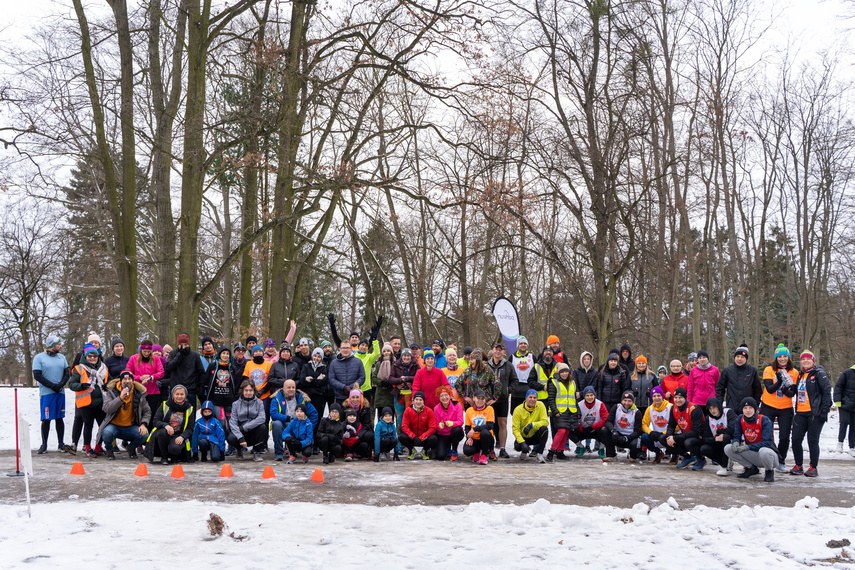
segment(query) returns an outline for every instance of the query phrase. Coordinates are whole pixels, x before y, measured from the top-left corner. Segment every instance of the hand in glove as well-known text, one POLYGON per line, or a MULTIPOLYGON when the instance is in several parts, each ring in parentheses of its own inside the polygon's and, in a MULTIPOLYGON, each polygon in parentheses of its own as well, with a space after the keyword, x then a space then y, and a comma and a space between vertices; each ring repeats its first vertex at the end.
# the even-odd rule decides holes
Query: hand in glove
POLYGON ((422 442, 421 438, 417 437, 416 436, 413 440, 414 446, 421 446, 422 444, 422 442))
POLYGON ((450 420, 449 420, 445 422, 447 427, 450 428, 452 428, 454 424, 454 422, 450 420))
POLYGON ((527 443, 523 442, 521 445, 521 452, 527 454, 531 453, 530 452, 530 447, 527 443))
POLYGON ((309 376, 305 377, 305 379, 307 382, 311 382, 313 381, 313 377, 309 376))
POLYGON ((531 432, 533 429, 533 424, 531 423, 529 423, 524 429, 525 432, 531 432))
POLYGON ((392 385, 390 381, 388 379, 386 380, 382 380, 380 383, 381 388, 388 390, 392 389, 392 385))
POLYGON ((737 443, 732 446, 732 450, 737 453, 742 453, 746 451, 748 451, 749 448, 747 444, 743 443, 737 443))
POLYGON ((334 326, 336 322, 335 314, 331 313, 327 316, 329 323, 334 326))
POLYGON ((318 380, 322 380, 326 378, 327 377, 323 374, 319 374, 317 377, 318 380))

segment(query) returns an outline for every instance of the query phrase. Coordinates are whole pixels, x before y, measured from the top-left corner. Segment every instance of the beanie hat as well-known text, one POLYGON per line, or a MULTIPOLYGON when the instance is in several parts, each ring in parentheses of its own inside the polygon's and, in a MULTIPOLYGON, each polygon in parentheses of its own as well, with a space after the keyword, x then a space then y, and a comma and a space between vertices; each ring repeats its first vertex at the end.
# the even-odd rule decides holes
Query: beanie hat
POLYGON ((162 348, 162 352, 167 352, 167 351, 171 352, 173 349, 169 344, 165 344, 162 348))
POLYGON ((231 349, 227 346, 223 345, 217 350, 217 354, 218 356, 222 354, 224 352, 228 352, 230 358, 231 354, 231 349))
POLYGON ((471 358, 476 360, 480 360, 483 359, 483 353, 482 349, 478 348, 476 348, 472 350, 471 354, 471 358))
POLYGON ((687 396, 687 389, 684 387, 679 387, 674 390, 674 396, 679 395, 686 399, 687 396))
POLYGON ((362 394, 362 392, 358 389, 352 389, 349 393, 349 397, 356 396, 361 396, 362 394))
POLYGON ((401 352, 401 356, 407 355, 411 356, 413 355, 412 351, 408 348, 403 348, 401 352))
POLYGON ((627 391, 622 394, 621 400, 629 398, 630 399, 634 402, 635 398, 633 392, 629 391, 627 391))
POLYGON ((119 374, 118 378, 120 381, 124 378, 127 377, 131 379, 132 380, 134 379, 133 374, 133 373, 128 370, 124 370, 119 374))
POLYGON ((265 342, 265 347, 275 347, 275 341, 271 338, 267 338, 265 342))
POLYGON ((307 347, 310 343, 308 338, 304 337, 303 337, 298 341, 298 345, 307 345, 307 347))
POLYGON ((264 352, 264 350, 261 346, 260 344, 255 344, 252 349, 252 353, 253 355, 257 352, 264 352))
POLYGON ((391 408, 387 406, 382 409, 380 416, 381 418, 386 416, 387 415, 393 415, 392 409, 391 408))
POLYGON ((423 400, 425 399, 425 395, 424 392, 420 391, 416 391, 413 395, 412 397, 413 399, 418 398, 422 398, 423 400))
POLYGON ((319 348, 315 348, 312 352, 312 356, 318 355, 322 357, 323 357, 324 354, 322 349, 318 347, 319 348))
POLYGON ((330 405, 330 412, 335 411, 341 412, 341 405, 337 403, 334 403, 330 405))
POLYGON ((257 337, 253 335, 249 335, 247 338, 247 344, 249 344, 251 342, 258 343, 258 341, 257 337))
POLYGON ((346 417, 351 417, 349 416, 357 417, 358 415, 356 410, 352 408, 347 408, 346 412, 345 413, 346 417))
POLYGON ((233 347, 233 351, 236 352, 240 350, 246 351, 246 347, 240 342, 236 342, 233 347))
POLYGON ((741 344, 735 351, 734 356, 742 355, 746 358, 748 358, 749 354, 748 353, 748 349, 747 345, 743 344, 741 344))
POLYGON ((84 347, 83 351, 84 355, 84 356, 90 354, 88 353, 93 353, 98 354, 98 349, 93 345, 89 343, 87 343, 84 347))
POLYGON ((158 352, 163 352, 163 348, 162 346, 158 344, 154 344, 153 346, 152 344, 152 350, 158 352))
POLYGON ((358 346, 360 346, 364 344, 370 346, 371 344, 371 342, 369 338, 361 338, 358 343, 358 346))
POLYGON ((426 362, 429 358, 435 361, 436 360, 436 356, 434 354, 431 350, 425 350, 423 356, 423 358, 426 362))
POLYGON ((465 346, 463 350, 463 352, 464 356, 471 355, 471 354, 473 351, 472 347, 468 346, 465 346))
POLYGON ((555 335, 549 335, 547 339, 546 344, 548 345, 557 344, 555 343, 560 344, 559 338, 555 335))
POLYGON ((698 359, 698 354, 694 352, 692 352, 688 354, 687 359, 689 361, 694 361, 698 359))
POLYGON ((528 389, 526 393, 526 398, 527 398, 532 395, 537 396, 537 391, 536 391, 532 389, 528 389))
POLYGON ((667 372, 667 368, 663 365, 660 365, 657 369, 657 373, 662 372, 667 372))
POLYGON ((697 358, 704 357, 705 357, 708 359, 709 359, 709 355, 707 351, 705 350, 699 350, 697 354, 697 358))
POLYGON ((283 350, 287 350, 291 351, 291 346, 289 345, 291 344, 286 341, 282 341, 279 348, 279 353, 283 350))
POLYGON ((615 347, 610 349, 609 354, 612 355, 610 354, 620 355, 620 352, 618 348, 615 347))
POLYGON ((444 343, 442 339, 434 339, 431 346, 435 345, 439 345, 440 347, 444 347, 444 343))
POLYGON ((305 405, 305 404, 300 403, 299 405, 298 403, 295 409, 296 410, 300 410, 304 412, 304 414, 307 413, 307 409, 305 405))
POLYGON ((756 401, 754 398, 750 397, 746 397, 741 401, 740 406, 740 410, 746 406, 746 405, 750 406, 756 410, 758 406, 756 401))
POLYGON ((544 353, 548 351, 553 354, 554 354, 554 350, 552 348, 548 343, 544 348, 542 352, 544 352, 544 353))
POLYGON ((816 362, 816 358, 813 352, 809 350, 806 350, 801 353, 800 358, 801 359, 809 358, 810 359, 815 362, 816 362))
POLYGON ((171 389, 170 394, 172 396, 174 395, 175 391, 179 389, 183 389, 185 391, 185 395, 187 394, 187 390, 186 387, 181 384, 177 384, 171 389))
POLYGON ((383 346, 381 350, 381 353, 388 350, 390 352, 394 352, 390 343, 386 342, 383 346))
POLYGON ((556 366, 553 373, 554 376, 559 376, 562 371, 570 371, 570 367, 565 363, 563 363, 559 362, 556 366))
MULTIPOLYGON (((190 343, 190 339, 188 334, 186 333, 180 333, 177 338, 177 344, 188 344, 190 343)), ((117 339, 113 339, 113 345, 115 346, 117 339)))
POLYGON ((524 344, 528 345, 528 341, 526 337, 524 336, 519 336, 517 340, 517 345, 525 343, 524 344))
POLYGON ((589 393, 597 395, 595 390, 592 386, 588 386, 584 388, 582 392, 583 396, 589 393))
POLYGON ((790 353, 787 347, 782 343, 777 346, 777 347, 774 354, 776 358, 779 356, 790 356, 790 353))
POLYGON ((657 386, 651 389, 651 396, 656 393, 660 394, 664 399, 664 393, 663 389, 659 386, 657 386))
POLYGON ((679 359, 675 359, 671 361, 669 365, 672 366, 676 364, 682 367, 682 363, 679 359))
POLYGON ((635 362, 637 364, 640 362, 644 362, 646 365, 648 362, 647 358, 643 355, 638 355, 640 356, 636 357, 635 362))
POLYGON ((327 346, 332 346, 332 344, 330 341, 323 339, 320 344, 320 348, 324 348, 327 346))
POLYGON ((446 356, 449 363, 453 363, 452 361, 457 359, 457 352, 452 348, 451 348, 446 351, 446 356))
MULTIPOLYGON (((119 337, 114 337, 111 342, 111 349, 114 349, 117 344, 122 344, 124 347, 124 341, 119 337)), ((186 343, 190 344, 189 343, 189 336, 187 336, 186 339, 186 343)), ((180 334, 179 337, 180 339, 180 334)))
POLYGON ((213 346, 213 339, 209 336, 203 336, 201 339, 201 344, 203 347, 205 343, 208 342, 210 342, 213 346))
POLYGON ((349 336, 350 337, 351 337, 355 336, 360 337, 360 335, 358 331, 352 331, 349 336))
POLYGON ((96 340, 99 344, 101 343, 101 339, 99 335, 98 334, 94 332, 90 332, 87 339, 87 343, 92 343, 96 340))

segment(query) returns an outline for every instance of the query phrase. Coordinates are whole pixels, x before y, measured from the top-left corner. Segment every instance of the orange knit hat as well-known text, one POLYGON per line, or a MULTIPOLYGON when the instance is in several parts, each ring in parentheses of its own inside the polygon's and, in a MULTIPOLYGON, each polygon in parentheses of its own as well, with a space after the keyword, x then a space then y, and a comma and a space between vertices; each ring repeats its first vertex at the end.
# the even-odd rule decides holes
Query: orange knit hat
POLYGON ((549 345, 556 344, 556 343, 560 344, 559 338, 555 335, 550 335, 547 339, 547 343, 545 344, 549 345))
POLYGON ((635 359, 635 363, 638 364, 638 363, 643 361, 646 365, 648 362, 646 356, 640 355, 635 359))

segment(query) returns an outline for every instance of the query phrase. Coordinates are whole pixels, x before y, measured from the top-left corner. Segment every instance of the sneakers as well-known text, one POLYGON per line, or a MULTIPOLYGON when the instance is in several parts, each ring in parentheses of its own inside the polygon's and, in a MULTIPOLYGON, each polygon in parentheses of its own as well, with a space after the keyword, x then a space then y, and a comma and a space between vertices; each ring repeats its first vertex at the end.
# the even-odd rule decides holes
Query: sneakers
POLYGON ((451 450, 450 453, 450 458, 452 462, 454 462, 458 461, 458 452, 455 450, 451 450))
POLYGON ((524 461, 527 459, 528 455, 528 453, 524 451, 522 452, 521 452, 519 457, 520 461, 524 461))
POLYGON ((103 448, 101 444, 97 444, 93 450, 96 457, 102 457, 106 455, 106 453, 103 448))
POLYGON ((400 461, 399 454, 397 450, 398 449, 396 449, 393 454, 393 461, 398 462, 400 461))
POLYGON ((416 452, 415 448, 413 448, 407 457, 408 460, 413 460, 415 457, 416 452))
POLYGON ((730 471, 725 467, 721 467, 716 471, 716 475, 721 476, 725 476, 729 475, 730 471))
MULTIPOLYGON (((354 460, 355 456, 355 454, 351 453, 347 453, 344 458, 346 462, 351 462, 354 460)), ((411 459, 412 458, 412 454, 409 458, 411 459)))
POLYGON ((420 453, 420 455, 421 459, 426 461, 429 460, 429 457, 427 452, 423 449, 422 449, 420 453))
POLYGON ((77 449, 77 444, 72 444, 74 445, 63 445, 61 450, 72 455, 76 455, 77 449))
POLYGON ((630 464, 634 464, 638 462, 639 460, 636 458, 632 458, 630 457, 628 461, 630 464))
POLYGON ((135 459, 137 458, 137 454, 136 450, 128 449, 128 458, 131 459, 135 459))
POLYGON ((392 456, 391 458, 390 452, 384 452, 382 455, 384 460, 387 462, 391 462, 392 460, 392 456))
POLYGON ((108 449, 110 450, 105 451, 105 455, 108 460, 115 460, 115 455, 112 449, 108 449))
POLYGON ((764 482, 768 482, 769 483, 774 482, 774 469, 766 469, 765 471, 764 482))
POLYGON ((575 451, 575 455, 578 459, 579 458, 583 457, 586 452, 586 448, 582 447, 577 447, 575 451))
POLYGON ((834 451, 839 453, 843 453, 843 442, 838 442, 834 450, 834 451))
POLYGON ((540 464, 546 463, 546 459, 544 457, 542 453, 536 456, 539 463, 542 463, 540 464))
POLYGON ((804 471, 801 465, 795 465, 789 472, 790 475, 803 475, 804 471))
POLYGON ((656 456, 653 460, 652 463, 657 465, 661 463, 661 462, 664 457, 664 453, 660 451, 656 451, 656 456))
POLYGON ((227 457, 234 455, 236 452, 236 448, 229 445, 225 454, 226 458, 227 457))
POLYGON ((694 460, 691 456, 687 456, 676 467, 678 469, 684 469, 691 465, 694 460))
POLYGON ((276 454, 274 458, 274 461, 283 461, 284 457, 283 454, 276 454))
POLYGON ((598 451, 598 455, 600 459, 604 460, 606 459, 605 454, 606 454, 604 448, 600 448, 598 451))
POLYGON ((494 450, 491 450, 489 453, 489 460, 493 461, 497 461, 498 459, 494 450))
POLYGON ((810 466, 809 469, 804 472, 804 476, 814 478, 818 476, 818 472, 816 468, 814 466, 810 466))
POLYGON ((510 459, 510 457, 505 448, 501 448, 499 452, 499 457, 505 459, 510 459))
POLYGON ((85 445, 84 448, 84 453, 87 458, 97 458, 97 455, 94 451, 89 445, 85 445))
POLYGON ((850 448, 849 451, 850 456, 855 457, 855 448, 850 448))
POLYGON ((678 463, 678 459, 676 455, 672 455, 670 460, 669 463, 670 466, 676 466, 678 463))
POLYGON ((236 454, 237 459, 243 460, 244 458, 244 450, 243 446, 241 446, 237 448, 236 454))
MULTIPOLYGON (((293 456, 289 456, 288 460, 285 462, 288 464, 293 464, 295 460, 295 457, 293 456)), ((281 462, 281 457, 280 460, 281 462)))
POLYGON ((324 465, 329 464, 330 460, 330 454, 326 452, 324 452, 323 455, 323 459, 322 461, 324 465))
POLYGON ((480 462, 481 455, 480 452, 476 452, 473 456, 473 463, 477 463, 476 464, 480 462))
POLYGON ((706 460, 703 456, 697 460, 695 464, 692 468, 692 470, 697 471, 699 471, 703 469, 706 464, 706 460))
POLYGON ((566 460, 570 459, 562 452, 564 451, 559 451, 555 453, 555 458, 559 460, 566 460))
POLYGON ((780 473, 787 474, 788 470, 785 465, 786 464, 780 463, 774 469, 780 473))
POLYGON ((308 456, 303 455, 302 458, 302 463, 304 463, 304 464, 308 462, 309 458, 308 456))
POLYGON ((482 454, 480 457, 479 464, 482 465, 487 465, 488 461, 488 456, 482 454))
POLYGON ((737 475, 738 478, 746 479, 750 477, 759 473, 759 468, 754 466, 745 469, 742 473, 737 475))
POLYGON ((252 454, 254 462, 259 462, 263 461, 263 458, 261 453, 259 452, 253 452, 252 454))
POLYGON ((45 454, 47 449, 47 446, 44 442, 38 449, 37 454, 45 454))

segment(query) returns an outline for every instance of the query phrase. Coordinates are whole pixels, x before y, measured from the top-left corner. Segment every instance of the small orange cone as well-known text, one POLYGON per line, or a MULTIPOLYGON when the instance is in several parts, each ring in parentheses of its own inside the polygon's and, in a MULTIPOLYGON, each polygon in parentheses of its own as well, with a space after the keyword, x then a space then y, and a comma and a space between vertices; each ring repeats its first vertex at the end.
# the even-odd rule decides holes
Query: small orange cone
POLYGON ((224 464, 222 468, 219 476, 222 477, 233 477, 233 473, 232 468, 230 464, 226 463, 227 464, 224 464))
POLYGON ((324 477, 321 468, 316 468, 313 473, 313 474, 310 479, 310 481, 319 483, 323 483, 324 481, 324 477))
POLYGON ((144 463, 140 463, 136 469, 134 475, 140 477, 144 477, 148 476, 147 467, 144 463))
POLYGON ((176 465, 173 470, 170 476, 173 478, 183 478, 185 475, 183 469, 181 465, 176 465))
POLYGON ((270 479, 275 478, 275 474, 272 467, 271 466, 267 466, 264 470, 262 476, 263 479, 270 479))
POLYGON ((83 465, 79 462, 75 462, 72 467, 70 474, 73 475, 84 475, 85 471, 83 465))

